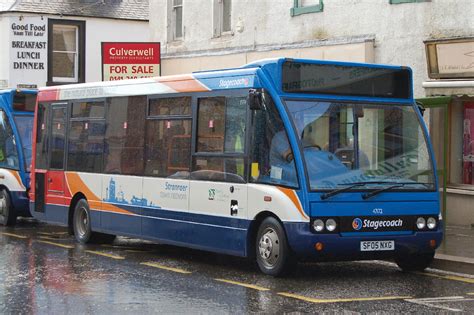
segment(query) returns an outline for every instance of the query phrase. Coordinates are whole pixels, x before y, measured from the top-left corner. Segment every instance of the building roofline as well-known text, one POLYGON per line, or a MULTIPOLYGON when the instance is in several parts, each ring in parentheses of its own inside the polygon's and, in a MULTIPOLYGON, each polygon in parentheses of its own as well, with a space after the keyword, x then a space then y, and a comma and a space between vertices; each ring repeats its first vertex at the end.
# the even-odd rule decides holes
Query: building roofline
POLYGON ((149 22, 149 19, 134 19, 130 18, 108 17, 104 16, 82 15, 61 14, 53 13, 41 12, 23 11, 14 10, 12 11, 0 11, 0 15, 2 14, 15 13, 26 14, 24 13, 31 14, 37 16, 44 16, 48 15, 49 16, 70 17, 75 17, 94 18, 100 19, 121 20, 137 21, 144 22, 149 22))

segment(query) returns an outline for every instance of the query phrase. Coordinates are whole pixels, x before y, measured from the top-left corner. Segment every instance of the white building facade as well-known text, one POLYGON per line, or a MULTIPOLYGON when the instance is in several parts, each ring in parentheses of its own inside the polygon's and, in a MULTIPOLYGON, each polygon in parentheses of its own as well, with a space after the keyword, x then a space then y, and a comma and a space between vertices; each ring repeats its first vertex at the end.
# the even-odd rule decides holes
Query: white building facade
POLYGON ((449 224, 474 224, 474 108, 474 1, 468 0, 231 0, 150 0, 150 24, 151 40, 162 42, 162 75, 187 73, 192 71, 240 66, 257 59, 279 56, 402 65, 412 67, 414 75, 414 93, 428 108, 425 119, 429 124, 438 164, 440 183, 443 188, 443 204, 449 224), (436 47, 427 49, 432 43, 441 44, 436 47))
POLYGON ((148 1, 135 1, 129 3, 125 1, 72 1, 66 0, 53 2, 49 1, 24 0, 22 1, 4 1, 0 3, 0 70, 0 88, 35 87, 98 81, 102 81, 101 48, 101 42, 146 42, 150 40, 148 22, 148 1), (135 11, 125 10, 134 4, 135 11))

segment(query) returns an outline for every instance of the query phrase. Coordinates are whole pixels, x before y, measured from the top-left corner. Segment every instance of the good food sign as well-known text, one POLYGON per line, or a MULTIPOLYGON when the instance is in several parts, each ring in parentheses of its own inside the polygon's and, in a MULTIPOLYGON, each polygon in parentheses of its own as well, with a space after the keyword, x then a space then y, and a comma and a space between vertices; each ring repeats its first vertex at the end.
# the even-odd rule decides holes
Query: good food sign
POLYGON ((141 43, 121 42, 102 42, 102 71, 103 81, 108 81, 140 78, 151 77, 160 75, 160 43, 140 42, 141 43))

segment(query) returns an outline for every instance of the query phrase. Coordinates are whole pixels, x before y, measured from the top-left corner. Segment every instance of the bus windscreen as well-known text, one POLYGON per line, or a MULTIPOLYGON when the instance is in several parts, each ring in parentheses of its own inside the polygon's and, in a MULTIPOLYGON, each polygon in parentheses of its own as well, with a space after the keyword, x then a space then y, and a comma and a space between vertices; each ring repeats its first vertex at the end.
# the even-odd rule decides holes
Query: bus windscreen
POLYGON ((288 61, 283 63, 282 74, 282 88, 285 93, 304 93, 369 97, 407 99, 411 97, 411 77, 409 69, 405 68, 394 69, 390 68, 339 65, 329 64, 319 64, 288 61))

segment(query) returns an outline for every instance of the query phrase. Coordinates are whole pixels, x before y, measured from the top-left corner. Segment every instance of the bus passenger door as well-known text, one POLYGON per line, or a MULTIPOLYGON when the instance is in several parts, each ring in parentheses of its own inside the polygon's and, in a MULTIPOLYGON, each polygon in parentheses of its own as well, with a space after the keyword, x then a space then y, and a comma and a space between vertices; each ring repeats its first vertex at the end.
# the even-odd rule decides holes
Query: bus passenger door
POLYGON ((248 213, 247 204, 246 166, 246 156, 245 152, 247 116, 248 109, 246 96, 237 95, 224 97, 208 97, 198 99, 196 137, 193 159, 190 186, 190 211, 198 222, 191 230, 191 238, 198 242, 200 246, 208 247, 232 254, 241 255, 245 254, 246 236, 246 221, 248 213))
POLYGON ((51 205, 47 207, 46 216, 47 220, 62 223, 67 223, 68 217, 68 212, 64 209, 60 209, 57 205, 65 205, 65 197, 64 156, 66 129, 66 121, 67 109, 66 104, 62 103, 63 104, 52 104, 50 114, 49 139, 49 167, 45 174, 46 203, 51 205))

